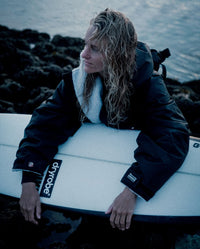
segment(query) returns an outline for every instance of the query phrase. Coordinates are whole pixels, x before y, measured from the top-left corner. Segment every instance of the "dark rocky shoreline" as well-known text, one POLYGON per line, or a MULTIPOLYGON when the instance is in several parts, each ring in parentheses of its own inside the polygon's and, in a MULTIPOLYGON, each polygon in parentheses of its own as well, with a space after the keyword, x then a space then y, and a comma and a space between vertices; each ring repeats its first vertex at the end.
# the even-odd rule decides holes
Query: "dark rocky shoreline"
MULTIPOLYGON (((35 108, 51 95, 61 79, 63 74, 78 66, 79 62, 79 55, 83 47, 83 40, 79 38, 65 37, 58 35, 56 35, 51 39, 47 33, 41 33, 29 29, 21 31, 10 29, 0 25, 0 112, 31 114, 35 108)), ((166 82, 167 87, 170 93, 175 99, 187 120, 191 131, 193 135, 200 136, 200 80, 193 81, 182 83, 172 79, 167 79, 166 82)))
MULTIPOLYGON (((65 212, 64 217, 71 217, 66 222, 51 220, 53 216, 60 217, 60 214, 54 213, 49 216, 44 212, 40 226, 36 227, 32 225, 25 223, 19 211, 18 201, 14 199, 0 195, 0 248, 5 249, 19 246, 21 248, 61 248, 65 249, 76 248, 123 248, 141 248, 149 249, 153 248, 158 249, 172 248, 181 249, 195 249, 200 248, 200 228, 193 227, 189 229, 181 226, 176 229, 172 226, 152 224, 135 223, 131 230, 125 233, 111 230, 108 220, 92 217, 86 217, 65 212), (62 237, 65 232, 67 237, 72 233, 68 232, 76 230, 67 240, 62 237), (82 218, 82 224, 77 230, 75 224, 77 225, 82 218), (47 242, 52 240, 52 236, 56 237, 53 243, 47 242)), ((79 38, 65 37, 57 35, 52 38, 46 33, 40 33, 31 29, 20 31, 11 29, 0 25, 0 112, 5 113, 20 113, 31 114, 35 108, 51 95, 61 79, 63 74, 78 66, 79 62, 79 54, 83 47, 83 40, 79 38)), ((170 93, 175 100, 185 116, 189 124, 192 135, 200 136, 200 80, 182 83, 172 79, 167 79, 166 84, 170 93)))
POLYGON ((49 35, 45 33, 38 33, 37 31, 29 30, 20 31, 8 29, 9 28, 0 25, 0 112, 19 113, 30 113, 47 98, 51 95, 62 77, 62 74, 67 72, 73 68, 78 66, 79 62, 79 55, 83 45, 83 41, 79 38, 62 37, 58 35, 50 39, 49 35))

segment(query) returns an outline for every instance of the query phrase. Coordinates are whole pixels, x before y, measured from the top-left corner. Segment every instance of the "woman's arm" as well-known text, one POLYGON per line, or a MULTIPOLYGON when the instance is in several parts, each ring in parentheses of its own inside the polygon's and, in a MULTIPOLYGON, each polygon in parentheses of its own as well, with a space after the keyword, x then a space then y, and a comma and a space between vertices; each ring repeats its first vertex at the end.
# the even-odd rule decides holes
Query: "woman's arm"
POLYGON ((17 152, 17 159, 15 160, 13 169, 20 170, 30 171, 38 174, 42 174, 47 166, 51 161, 57 152, 58 146, 63 143, 71 136, 77 131, 81 124, 79 118, 80 110, 77 104, 77 100, 74 92, 72 80, 70 74, 67 79, 61 81, 54 93, 53 97, 47 100, 47 102, 36 109, 33 114, 30 122, 26 128, 24 137, 20 143, 19 148, 17 152))
POLYGON ((44 171, 57 152, 58 146, 67 140, 71 136, 73 135, 80 126, 79 116, 80 112, 74 91, 71 76, 69 74, 58 86, 52 98, 51 98, 34 111, 31 121, 25 130, 25 134, 20 144, 17 154, 17 158, 14 164, 14 169, 23 171, 22 184, 22 192, 20 200, 20 205, 21 211, 27 221, 38 224, 38 219, 40 219, 41 213, 41 209, 39 193, 36 189, 36 184, 38 177, 42 175, 44 171))
POLYGON ((135 151, 135 156, 136 162, 128 170, 122 179, 122 182, 140 196, 147 200, 153 197, 153 196, 174 173, 182 164, 187 154, 189 145, 189 135, 186 122, 182 114, 178 108, 174 100, 169 95, 165 85, 161 77, 159 76, 153 76, 149 84, 148 91, 145 102, 145 109, 142 115, 143 122, 141 132, 137 139, 138 147, 135 151))

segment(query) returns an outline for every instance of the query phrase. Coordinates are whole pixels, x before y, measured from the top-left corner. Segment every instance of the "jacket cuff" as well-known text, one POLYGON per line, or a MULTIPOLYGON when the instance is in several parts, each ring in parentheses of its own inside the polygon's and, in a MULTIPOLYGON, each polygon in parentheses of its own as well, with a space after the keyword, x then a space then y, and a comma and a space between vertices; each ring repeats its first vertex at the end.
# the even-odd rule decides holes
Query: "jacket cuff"
POLYGON ((39 190, 41 182, 42 182, 42 175, 39 175, 32 172, 27 171, 23 171, 22 175, 22 179, 21 184, 30 182, 34 182, 36 185, 36 189, 39 190))
POLYGON ((38 175, 32 172, 24 171, 22 173, 22 179, 21 183, 24 184, 22 183, 32 182, 36 183, 37 181, 38 175))
POLYGON ((130 189, 137 195, 141 197, 145 200, 147 201, 153 197, 154 193, 143 185, 142 181, 141 176, 137 175, 138 174, 134 172, 133 167, 130 167, 125 174, 121 180, 121 182, 127 186, 130 189))
POLYGON ((20 170, 25 171, 32 172, 40 176, 41 175, 43 175, 43 173, 48 165, 48 162, 44 160, 42 160, 32 159, 28 157, 29 158, 17 158, 14 163, 13 168, 14 171, 16 171, 20 170))

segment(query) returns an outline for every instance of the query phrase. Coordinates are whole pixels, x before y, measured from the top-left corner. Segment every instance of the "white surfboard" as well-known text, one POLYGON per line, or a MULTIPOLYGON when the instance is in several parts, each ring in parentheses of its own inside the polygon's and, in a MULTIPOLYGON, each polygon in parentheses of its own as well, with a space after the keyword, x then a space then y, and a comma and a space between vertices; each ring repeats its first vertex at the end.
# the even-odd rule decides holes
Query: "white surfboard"
MULTIPOLYGON (((55 158, 54 163, 50 165, 43 178, 40 188, 41 202, 55 208, 62 209, 70 209, 82 212, 93 213, 99 215, 103 215, 117 195, 124 189, 124 185, 119 181, 126 171, 134 161, 133 153, 137 146, 136 141, 139 131, 129 130, 120 130, 109 128, 102 124, 84 124, 67 142, 59 147, 59 151, 55 158)), ((147 202, 139 197, 134 212, 134 219, 138 220, 158 222, 179 222, 200 223, 200 139, 196 138, 190 138, 190 147, 189 152, 182 166, 164 185, 151 200, 147 202)), ((13 172, 12 169, 15 156, 19 143, 23 136, 24 130, 30 119, 31 115, 11 114, 0 114, 0 193, 6 195, 19 198, 21 193, 21 172, 13 172)))

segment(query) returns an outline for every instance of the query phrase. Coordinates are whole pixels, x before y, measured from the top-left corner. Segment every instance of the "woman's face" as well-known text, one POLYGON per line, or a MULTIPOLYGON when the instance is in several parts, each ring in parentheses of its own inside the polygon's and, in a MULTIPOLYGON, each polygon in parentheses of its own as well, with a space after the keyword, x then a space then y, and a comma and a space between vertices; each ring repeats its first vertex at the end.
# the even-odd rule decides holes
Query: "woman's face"
POLYGON ((85 45, 84 49, 81 54, 82 58, 84 59, 85 65, 85 72, 89 74, 92 73, 99 73, 103 75, 104 68, 105 64, 105 57, 101 51, 100 49, 100 45, 97 40, 93 39, 94 40, 90 40, 93 30, 94 32, 94 27, 92 26, 90 26, 86 34, 85 39, 85 45))

